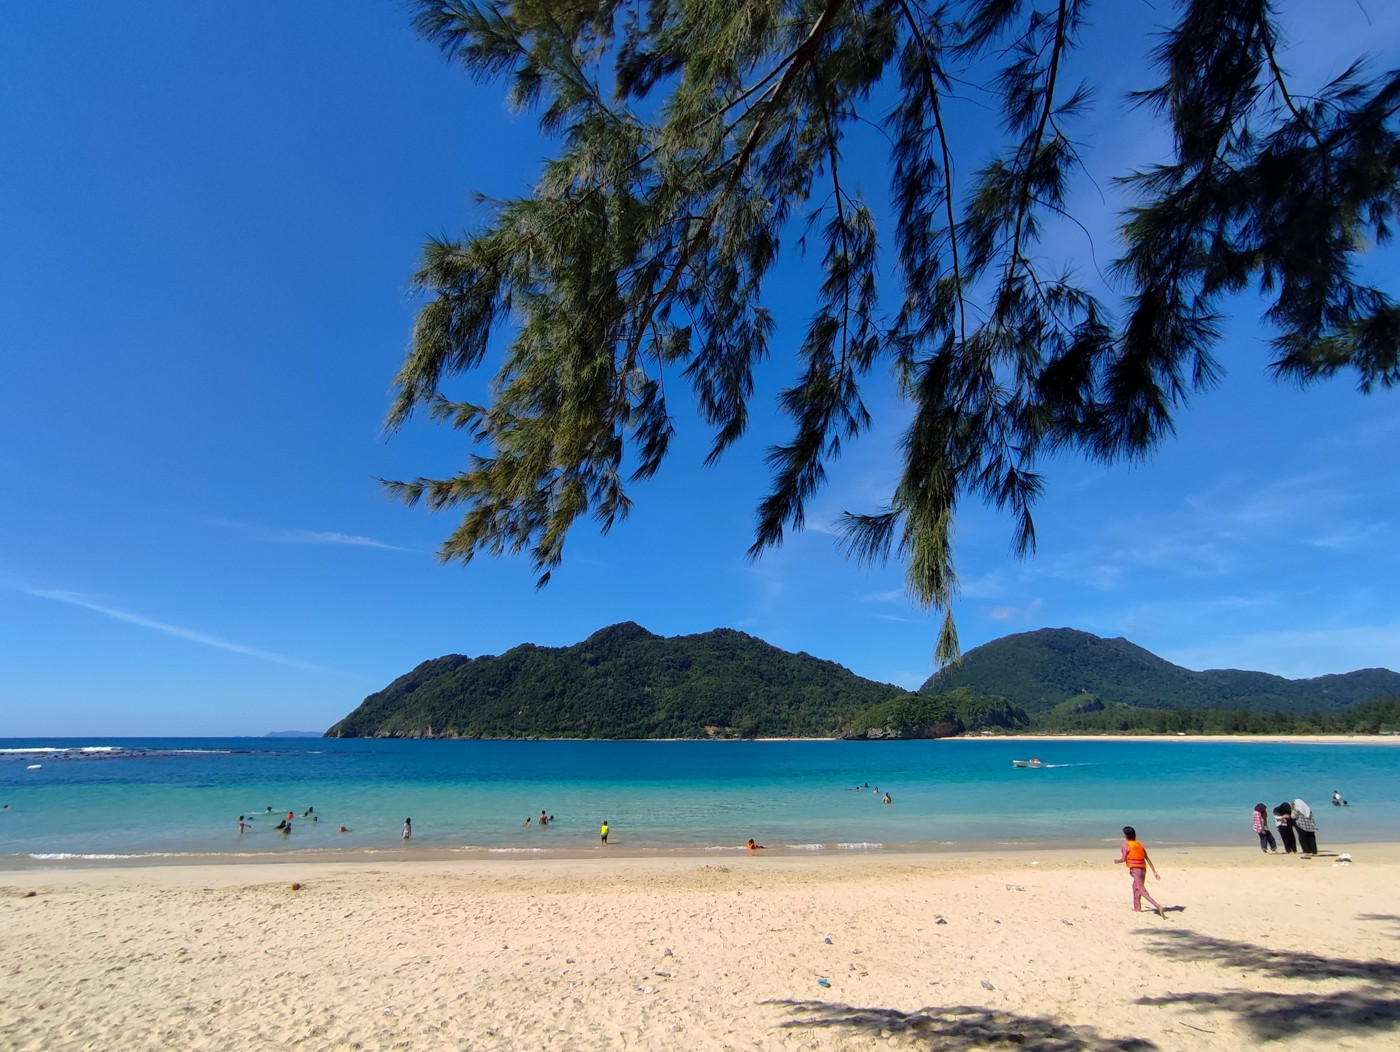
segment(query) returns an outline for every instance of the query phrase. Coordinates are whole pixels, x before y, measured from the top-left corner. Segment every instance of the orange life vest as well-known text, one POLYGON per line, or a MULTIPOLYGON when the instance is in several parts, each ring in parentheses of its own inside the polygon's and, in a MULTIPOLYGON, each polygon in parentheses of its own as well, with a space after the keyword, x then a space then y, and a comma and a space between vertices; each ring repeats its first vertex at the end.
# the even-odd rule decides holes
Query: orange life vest
POLYGON ((1146 869, 1146 851, 1142 844, 1135 840, 1127 840, 1125 844, 1125 854, 1126 864, 1129 869, 1146 869))

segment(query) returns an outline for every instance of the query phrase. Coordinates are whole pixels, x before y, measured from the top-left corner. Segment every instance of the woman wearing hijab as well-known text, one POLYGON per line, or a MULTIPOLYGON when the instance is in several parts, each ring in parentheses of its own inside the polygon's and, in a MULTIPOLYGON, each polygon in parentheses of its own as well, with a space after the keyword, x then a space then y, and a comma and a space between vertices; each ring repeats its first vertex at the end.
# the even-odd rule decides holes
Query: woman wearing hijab
POLYGON ((1317 845, 1316 838, 1317 826, 1310 807, 1301 799, 1295 799, 1292 806, 1293 823, 1296 828, 1301 850, 1301 857, 1311 857, 1317 854, 1317 845))
POLYGON ((1276 825, 1285 853, 1297 853, 1297 847, 1292 817, 1292 806, 1286 801, 1276 806, 1273 810, 1276 825))

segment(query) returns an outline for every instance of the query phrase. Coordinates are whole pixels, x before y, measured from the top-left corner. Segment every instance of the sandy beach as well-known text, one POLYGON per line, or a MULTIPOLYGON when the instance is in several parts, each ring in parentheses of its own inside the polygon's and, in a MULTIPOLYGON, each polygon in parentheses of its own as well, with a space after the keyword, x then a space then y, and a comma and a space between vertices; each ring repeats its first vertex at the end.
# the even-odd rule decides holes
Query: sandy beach
POLYGON ((1110 734, 1015 734, 1011 735, 972 735, 946 740, 985 740, 989 738, 1006 741, 1042 742, 1077 741, 1170 742, 1197 743, 1326 745, 1358 745, 1395 747, 1400 746, 1400 735, 1216 735, 1154 734, 1132 735, 1110 734))
POLYGON ((1242 847, 1154 850, 1162 880, 1148 885, 1168 909, 1166 920, 1130 909, 1129 880, 1109 850, 809 857, 764 852, 720 858, 591 858, 519 861, 255 864, 0 872, 0 928, 5 948, 0 996, 0 1046, 10 1049, 342 1049, 816 1049, 1022 1047, 1058 1049, 1237 1049, 1261 1040, 1279 1048, 1393 1049, 1400 1026, 1400 914, 1395 905, 1400 850, 1391 845, 1338 846, 1356 859, 1273 857, 1242 847))

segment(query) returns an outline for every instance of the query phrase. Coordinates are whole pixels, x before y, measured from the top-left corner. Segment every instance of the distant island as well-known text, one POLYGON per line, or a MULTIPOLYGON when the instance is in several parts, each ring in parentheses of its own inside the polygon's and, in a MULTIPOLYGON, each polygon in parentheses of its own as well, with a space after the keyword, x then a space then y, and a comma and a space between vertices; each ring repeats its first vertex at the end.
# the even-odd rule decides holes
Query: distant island
POLYGON ((289 730, 285 731, 278 731, 268 732, 262 737, 269 738, 304 738, 309 737, 320 738, 325 736, 323 732, 319 731, 310 731, 289 730))
MULTIPOLYGON (((1190 671, 1125 641, 1064 628, 1016 634, 979 646, 929 679, 917 692, 862 678, 834 662, 783 650, 732 628, 666 639, 630 622, 610 626, 571 647, 549 648, 525 643, 499 656, 449 655, 426 661, 372 695, 325 733, 330 737, 621 739, 804 737, 879 739, 939 738, 971 733, 1372 734, 1400 731, 1400 672, 1372 669, 1299 680, 1240 670, 1190 671)), ((275 732, 268 737, 302 736, 300 732, 275 732)))

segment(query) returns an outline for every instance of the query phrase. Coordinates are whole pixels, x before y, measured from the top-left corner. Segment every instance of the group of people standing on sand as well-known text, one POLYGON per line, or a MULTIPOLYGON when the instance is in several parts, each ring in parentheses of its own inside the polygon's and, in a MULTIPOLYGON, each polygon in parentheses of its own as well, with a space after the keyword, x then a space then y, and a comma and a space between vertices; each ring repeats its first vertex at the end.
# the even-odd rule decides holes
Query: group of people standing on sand
MULTIPOLYGON (((1299 853, 1301 858, 1313 858, 1318 852, 1316 835, 1318 827, 1312 811, 1308 804, 1300 798, 1291 803, 1284 801, 1272 809, 1273 821, 1286 854, 1299 853)), ((1255 805, 1252 816, 1253 828, 1258 837, 1261 852, 1278 854, 1278 844, 1269 825, 1269 808, 1262 802, 1255 805)), ((1341 800, 1339 793, 1334 793, 1334 804, 1341 800)), ((1344 800, 1338 806, 1345 805, 1344 800)))

